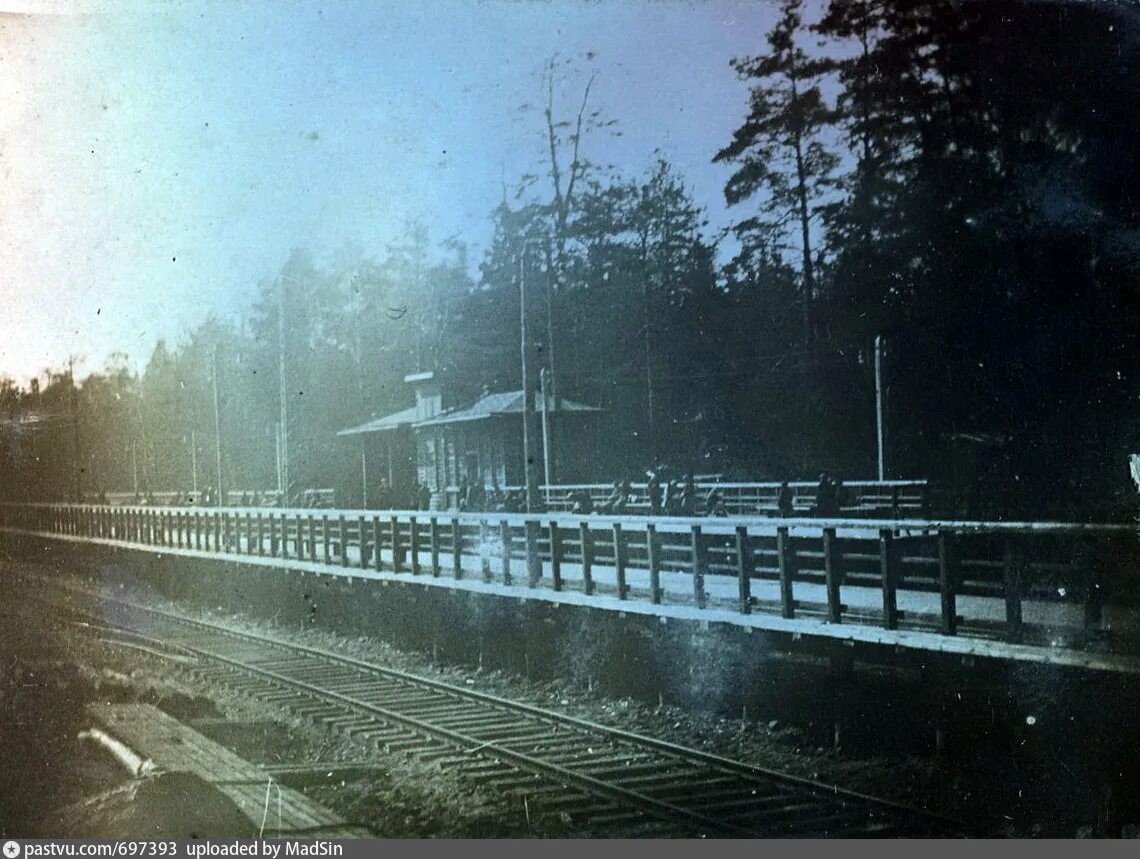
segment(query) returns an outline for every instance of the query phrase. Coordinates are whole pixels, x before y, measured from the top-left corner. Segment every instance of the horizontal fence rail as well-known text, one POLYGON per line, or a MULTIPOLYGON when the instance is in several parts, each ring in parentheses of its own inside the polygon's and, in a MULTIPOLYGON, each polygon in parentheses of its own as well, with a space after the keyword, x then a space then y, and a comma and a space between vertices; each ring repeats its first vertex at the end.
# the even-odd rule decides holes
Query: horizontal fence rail
MULTIPOLYGON (((839 500, 840 510, 845 514, 862 514, 888 512, 920 512, 927 506, 928 482, 924 480, 899 480, 895 481, 852 481, 843 483, 839 500)), ((697 491, 697 514, 707 514, 706 500, 711 492, 717 491, 729 515, 776 514, 782 482, 727 482, 697 481, 694 485, 697 491)), ((573 504, 573 494, 585 491, 595 504, 603 503, 613 490, 612 484, 563 484, 539 487, 547 508, 562 511, 569 510, 573 504)), ((818 482, 797 481, 789 482, 793 511, 806 514, 812 512, 817 504, 818 482)), ((648 513, 650 504, 647 483, 632 483, 626 505, 630 513, 648 513)))
MULTIPOLYGON (((921 513, 928 508, 929 484, 923 480, 898 480, 894 481, 853 481, 843 483, 838 502, 842 515, 859 516, 887 513, 901 515, 921 513)), ((716 491, 729 515, 776 514, 782 484, 778 482, 736 482, 696 481, 696 515, 708 515, 707 500, 711 492, 716 491)), ((551 484, 538 487, 541 500, 549 512, 567 512, 574 506, 576 493, 585 492, 597 507, 607 500, 613 488, 611 484, 551 484)), ((226 506, 259 507, 281 507, 282 494, 275 490, 231 490, 226 493, 226 506)), ((810 514, 816 509, 818 482, 797 481, 789 484, 793 513, 810 514)), ((204 506, 203 494, 189 491, 152 492, 144 506, 204 506)), ((632 483, 624 500, 626 511, 631 514, 648 514, 650 509, 648 483, 632 483)), ((307 489, 299 499, 303 508, 334 508, 336 495, 332 489, 307 489)), ((105 502, 117 506, 139 505, 139 497, 131 493, 104 493, 105 502)), ((441 495, 442 506, 458 508, 464 500, 459 486, 448 486, 441 495)), ((525 491, 522 486, 504 486, 500 491, 504 497, 525 491)), ((488 486, 484 496, 489 507, 492 503, 488 486)))
POLYGON ((388 511, 27 504, 0 504, 0 544, 34 535, 143 548, 292 561, 433 577, 475 578, 483 581, 705 609, 712 606, 747 614, 760 611, 825 624, 861 624, 1074 648, 1114 646, 1140 653, 1133 639, 1104 624, 1106 610, 1131 613, 1140 608, 1140 589, 1133 574, 1140 559, 1140 542, 1135 525, 892 519, 720 517, 716 518, 388 511))

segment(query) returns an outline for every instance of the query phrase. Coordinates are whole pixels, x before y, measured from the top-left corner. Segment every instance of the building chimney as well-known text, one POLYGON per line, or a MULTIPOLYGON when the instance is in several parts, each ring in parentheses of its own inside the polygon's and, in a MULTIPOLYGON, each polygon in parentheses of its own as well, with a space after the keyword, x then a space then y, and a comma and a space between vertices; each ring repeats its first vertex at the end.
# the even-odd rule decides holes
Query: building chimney
POLYGON ((438 415, 442 412, 442 392, 433 372, 422 372, 406 376, 404 381, 413 386, 415 397, 416 419, 420 421, 429 419, 438 415))

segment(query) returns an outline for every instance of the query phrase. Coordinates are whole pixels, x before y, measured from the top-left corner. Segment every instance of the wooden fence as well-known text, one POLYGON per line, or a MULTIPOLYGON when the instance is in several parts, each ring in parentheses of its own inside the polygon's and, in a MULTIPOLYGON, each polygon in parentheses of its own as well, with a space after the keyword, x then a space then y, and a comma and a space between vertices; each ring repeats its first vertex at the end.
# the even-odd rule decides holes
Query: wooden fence
POLYGON ((744 613, 767 611, 834 624, 859 623, 1024 641, 1050 642, 1057 626, 1068 627, 1067 646, 1106 636, 1102 623, 1106 608, 1131 612, 1140 607, 1140 591, 1133 575, 1140 555, 1135 526, 903 520, 627 517, 290 509, 134 507, 88 505, 0 504, 0 533, 5 541, 35 535, 162 550, 295 561, 440 577, 476 577, 499 583, 688 606, 700 610, 712 605, 744 613))

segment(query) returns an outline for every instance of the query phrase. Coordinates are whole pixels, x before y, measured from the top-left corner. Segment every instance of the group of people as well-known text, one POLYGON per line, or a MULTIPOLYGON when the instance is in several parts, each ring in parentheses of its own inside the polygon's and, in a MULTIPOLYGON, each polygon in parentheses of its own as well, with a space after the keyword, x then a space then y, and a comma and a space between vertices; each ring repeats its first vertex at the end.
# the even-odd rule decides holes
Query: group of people
POLYGON ((459 510, 471 512, 494 512, 517 513, 526 511, 526 493, 524 489, 518 488, 502 490, 495 480, 489 489, 478 481, 470 483, 465 479, 460 484, 458 497, 459 510))
POLYGON ((842 506, 844 491, 842 481, 832 477, 828 472, 823 472, 820 476, 816 491, 815 507, 814 511, 815 515, 825 517, 838 515, 842 506))
MULTIPOLYGON (((666 480, 662 478, 661 470, 648 472, 647 494, 648 498, 648 510, 638 509, 640 502, 628 479, 614 481, 609 495, 597 505, 588 491, 582 488, 570 494, 571 512, 582 514, 598 513, 612 515, 648 512, 649 515, 696 516, 701 502, 692 472, 687 473, 683 479, 666 480)), ((704 498, 704 510, 709 515, 728 515, 720 489, 714 488, 704 498)))
POLYGON ((431 510, 432 493, 429 487, 421 482, 417 482, 403 489, 391 486, 386 479, 381 479, 377 488, 369 494, 368 506, 376 509, 431 510))
MULTIPOLYGON (((633 489, 628 479, 615 481, 609 494, 603 501, 596 503, 587 489, 578 489, 569 494, 570 512, 583 515, 594 513, 616 515, 630 513, 672 516, 694 516, 701 512, 705 515, 722 517, 730 514, 722 490, 714 486, 703 496, 703 504, 692 474, 688 472, 683 479, 663 480, 659 471, 650 471, 648 475, 647 492, 648 510, 633 489)), ((838 516, 841 510, 844 492, 842 481, 825 472, 820 477, 811 514, 818 516, 838 516)), ((791 517, 796 515, 795 492, 788 481, 784 480, 777 491, 776 512, 779 517, 791 517)))

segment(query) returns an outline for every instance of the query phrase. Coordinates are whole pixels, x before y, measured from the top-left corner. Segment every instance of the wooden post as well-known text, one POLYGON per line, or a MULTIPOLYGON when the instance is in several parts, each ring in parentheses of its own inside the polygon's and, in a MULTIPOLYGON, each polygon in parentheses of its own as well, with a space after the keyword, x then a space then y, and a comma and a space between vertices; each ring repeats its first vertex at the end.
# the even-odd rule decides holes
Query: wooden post
POLYGON ((561 570, 562 548, 560 533, 556 520, 551 520, 548 527, 548 532, 551 558, 553 590, 557 592, 563 589, 561 570))
POLYGON ((529 520, 524 523, 525 535, 525 545, 528 580, 528 587, 535 588, 540 584, 542 577, 542 559, 539 552, 539 545, 540 523, 535 520, 529 520))
POLYGON ((660 549, 655 524, 646 524, 647 557, 650 577, 650 588, 651 600, 653 604, 661 604, 663 594, 660 583, 660 549))
POLYGON ((825 528, 823 532, 823 544, 825 579, 826 584, 828 608, 828 619, 830 623, 841 624, 842 614, 841 590, 840 585, 842 578, 842 554, 837 545, 836 532, 835 528, 825 528))
POLYGON ((437 577, 441 575, 440 558, 440 540, 438 518, 431 515, 429 522, 429 534, 431 561, 431 573, 433 577, 437 577))
POLYGON ((222 548, 222 514, 220 510, 213 513, 214 547, 214 552, 220 552, 222 548))
POLYGON ((256 515, 256 530, 257 552, 257 556, 264 556, 264 517, 262 511, 259 510, 256 515))
POLYGON ((493 576, 489 554, 488 545, 488 526, 485 519, 481 519, 479 525, 479 532, 478 543, 481 572, 483 581, 489 583, 493 581, 493 576))
POLYGON ((1012 545, 1012 539, 1007 536, 1004 540, 1004 576, 1005 608, 1008 639, 1015 641, 1020 639, 1023 631, 1023 623, 1021 597, 1021 566, 1020 559, 1015 556, 1012 545))
POLYGON ((879 543, 880 566, 882 585, 883 609, 883 618, 884 626, 888 629, 896 629, 898 625, 897 594, 897 555, 894 544, 892 532, 888 529, 881 529, 879 543))
POLYGON ((462 541, 460 521, 458 517, 452 517, 452 542, 453 564, 453 577, 458 580, 462 578, 463 573, 461 561, 462 547, 462 541))
POLYGON ((751 591, 750 582, 754 566, 750 540, 746 526, 738 526, 735 530, 735 546, 737 562, 738 590, 739 609, 742 614, 750 614, 752 610, 751 591))
POLYGON ((400 537, 398 517, 394 514, 390 518, 391 539, 392 553, 392 570, 396 573, 401 572, 402 568, 402 557, 400 545, 400 537))
POLYGON ((787 619, 795 618, 795 606, 793 585, 796 565, 796 553, 791 541, 788 527, 778 527, 777 532, 777 550, 782 616, 787 619))
POLYGON ((359 554, 359 569, 367 569, 369 563, 367 533, 364 514, 358 514, 357 519, 357 530, 359 554))
POLYGON ((509 524, 505 518, 500 523, 501 565, 502 576, 504 585, 510 585, 512 582, 511 565, 511 540, 509 524))
POLYGON ((330 561, 330 537, 329 518, 327 514, 322 514, 321 523, 322 561, 327 565, 330 561))
POLYGON ((419 556, 419 534, 416 517, 412 516, 409 523, 410 532, 409 539, 410 565, 412 574, 416 575, 421 572, 419 556))
POLYGON ((618 598, 622 600, 626 599, 629 590, 626 580, 626 561, 621 523, 614 522, 612 526, 614 557, 618 598))
POLYGON ((348 532, 346 518, 345 514, 340 514, 338 520, 338 561, 341 566, 348 566, 348 532))
POLYGON ((382 570, 382 556, 381 552, 382 544, 382 529, 379 516, 373 516, 372 520, 373 542, 373 566, 376 571, 382 570))
POLYGON ((705 588, 706 557, 703 545, 701 527, 697 525, 691 525, 691 559, 693 582, 693 592, 695 605, 699 608, 704 608, 707 603, 705 588))
POLYGON ((937 544, 941 601, 941 632, 947 635, 955 635, 957 631, 957 618, 956 601, 957 575, 952 534, 944 529, 938 529, 937 544))
POLYGON ((593 551, 589 527, 586 522, 580 521, 579 527, 581 562, 583 578, 583 590, 586 595, 592 595, 594 591, 594 584, 592 576, 592 569, 593 551))
POLYGON ((316 514, 310 513, 308 517, 309 556, 310 560, 317 561, 317 556, 316 543, 317 539, 316 514))

